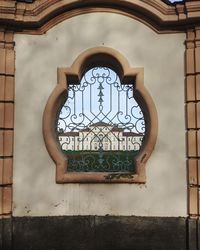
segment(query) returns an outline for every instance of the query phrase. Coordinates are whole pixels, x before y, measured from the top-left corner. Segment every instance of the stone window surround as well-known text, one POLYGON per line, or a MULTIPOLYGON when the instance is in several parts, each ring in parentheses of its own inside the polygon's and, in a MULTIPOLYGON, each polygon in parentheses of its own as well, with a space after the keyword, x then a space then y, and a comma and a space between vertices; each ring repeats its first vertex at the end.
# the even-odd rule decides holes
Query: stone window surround
POLYGON ((158 126, 156 109, 152 99, 148 92, 144 86, 144 74, 142 68, 131 68, 125 58, 120 53, 113 49, 104 47, 99 47, 95 48, 89 49, 79 55, 70 68, 58 68, 58 83, 50 96, 44 111, 43 120, 43 133, 46 146, 49 153, 56 165, 56 182, 59 183, 81 183, 85 182, 92 183, 98 182, 115 183, 145 183, 146 179, 145 170, 145 165, 152 152, 156 142, 158 126), (145 115, 145 118, 147 122, 144 145, 142 147, 139 153, 135 158, 136 169, 136 173, 127 173, 97 172, 93 173, 89 172, 67 172, 67 159, 64 155, 58 143, 57 135, 55 126, 57 119, 58 112, 63 104, 66 100, 67 85, 72 81, 79 82, 86 71, 99 65, 109 67, 115 71, 123 83, 129 83, 133 79, 135 82, 134 96, 145 115))

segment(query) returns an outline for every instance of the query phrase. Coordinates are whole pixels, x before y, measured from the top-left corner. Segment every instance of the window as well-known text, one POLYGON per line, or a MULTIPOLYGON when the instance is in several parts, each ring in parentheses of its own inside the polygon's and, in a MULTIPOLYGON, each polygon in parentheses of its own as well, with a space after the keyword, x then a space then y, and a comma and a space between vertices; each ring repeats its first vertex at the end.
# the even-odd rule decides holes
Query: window
MULTIPOLYGON (((72 155, 63 148, 64 144, 60 143, 61 148, 68 158, 68 172, 110 172, 111 170, 115 172, 135 172, 135 166, 132 161, 133 156, 130 144, 127 150, 123 145, 124 138, 122 135, 126 136, 131 144, 134 135, 139 135, 143 138, 145 135, 145 121, 143 112, 133 95, 134 91, 134 80, 128 84, 122 84, 117 73, 109 67, 93 67, 84 73, 79 84, 71 82, 68 86, 68 97, 59 114, 57 125, 57 131, 64 131, 65 138, 74 134, 76 141, 80 138, 80 134, 88 132, 81 140, 84 145, 88 139, 88 135, 92 135, 93 141, 88 142, 91 146, 88 152, 84 152, 84 146, 81 155, 76 147, 72 155), (113 152, 106 152, 109 148, 113 149, 112 145, 108 147, 108 142, 113 143, 109 138, 117 137, 119 144, 118 151, 113 154, 113 152)), ((139 148, 143 145, 140 143, 139 148)))
POLYGON ((63 68, 58 70, 58 75, 59 83, 53 93, 50 97, 44 112, 43 126, 44 136, 47 148, 52 157, 56 163, 57 169, 57 174, 56 179, 58 183, 71 182, 115 182, 119 183, 126 182, 132 183, 137 182, 145 182, 145 170, 144 166, 152 151, 156 141, 157 127, 157 117, 155 107, 151 98, 143 84, 143 69, 139 68, 135 69, 130 68, 125 58, 116 51, 109 48, 100 47, 86 51, 77 58, 71 68, 63 68), (59 139, 61 135, 73 139, 69 144, 71 151, 67 150, 59 139), (137 151, 131 150, 133 142, 135 137, 140 137, 140 143, 137 151), (129 138, 127 147, 124 144, 124 138, 129 138), (117 148, 115 152, 111 151, 117 148), (78 147, 75 143, 79 143, 78 147))

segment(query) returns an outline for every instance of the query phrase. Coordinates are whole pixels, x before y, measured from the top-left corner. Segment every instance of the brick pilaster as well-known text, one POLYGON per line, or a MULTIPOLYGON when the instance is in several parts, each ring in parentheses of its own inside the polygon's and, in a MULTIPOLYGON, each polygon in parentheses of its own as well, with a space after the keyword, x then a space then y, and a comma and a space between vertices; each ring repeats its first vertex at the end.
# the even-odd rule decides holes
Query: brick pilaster
POLYGON ((15 65, 15 57, 13 36, 13 32, 1 30, 0 33, 0 89, 0 216, 11 216, 12 212, 12 181, 13 159, 13 141, 14 119, 14 87, 15 65))
POLYGON ((188 235, 189 249, 199 249, 200 245, 199 238, 200 233, 199 229, 200 207, 200 26, 195 28, 187 31, 186 47, 185 60, 186 65, 185 70, 185 85, 186 93, 185 97, 186 113, 186 126, 187 134, 186 138, 187 148, 188 184, 188 210, 189 218, 188 235), (191 223, 193 223, 193 227, 191 227, 191 223), (196 236, 194 239, 194 234, 196 236))

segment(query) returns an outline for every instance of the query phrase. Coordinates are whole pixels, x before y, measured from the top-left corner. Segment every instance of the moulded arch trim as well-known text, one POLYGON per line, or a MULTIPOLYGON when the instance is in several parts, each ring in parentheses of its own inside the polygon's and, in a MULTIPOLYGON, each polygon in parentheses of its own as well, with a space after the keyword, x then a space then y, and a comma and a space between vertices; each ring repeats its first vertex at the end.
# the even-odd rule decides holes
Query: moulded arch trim
POLYGON ((145 165, 153 150, 156 142, 158 125, 156 108, 150 95, 144 85, 144 77, 143 68, 131 68, 125 57, 116 50, 106 47, 99 47, 95 48, 89 49, 79 55, 70 68, 58 68, 57 74, 58 76, 58 83, 49 98, 46 105, 43 116, 43 134, 47 150, 54 161, 56 165, 56 179, 57 183, 76 182, 105 182, 109 183, 113 182, 120 183, 145 183, 146 179, 145 170, 145 165), (90 68, 98 65, 110 67, 115 70, 124 84, 129 83, 131 78, 135 80, 135 85, 134 96, 139 103, 145 115, 147 121, 147 125, 144 144, 139 153, 135 158, 136 168, 136 174, 132 173, 114 173, 110 172, 96 173, 85 172, 81 173, 75 172, 67 172, 67 159, 64 155, 58 142, 56 128, 57 115, 60 108, 63 105, 67 98, 67 87, 70 81, 75 81, 79 83, 84 73, 90 68))
MULTIPOLYGON (((111 0, 103 1, 105 0, 95 1, 82 1, 78 0, 62 1, 53 0, 49 1, 44 1, 40 3, 35 3, 31 5, 30 9, 25 12, 24 17, 20 19, 20 23, 16 18, 15 23, 16 31, 19 25, 19 32, 34 34, 42 34, 46 32, 51 28, 57 24, 71 17, 87 13, 100 12, 105 12, 122 14, 138 20, 151 28, 155 31, 159 33, 163 33, 184 30, 177 26, 181 25, 179 22, 177 12, 175 6, 170 6, 163 2, 159 0, 147 0, 139 1, 141 0, 118 1, 111 0)), ((9 24, 9 19, 4 21, 9 24)), ((17 12, 21 13, 20 11, 17 12)))

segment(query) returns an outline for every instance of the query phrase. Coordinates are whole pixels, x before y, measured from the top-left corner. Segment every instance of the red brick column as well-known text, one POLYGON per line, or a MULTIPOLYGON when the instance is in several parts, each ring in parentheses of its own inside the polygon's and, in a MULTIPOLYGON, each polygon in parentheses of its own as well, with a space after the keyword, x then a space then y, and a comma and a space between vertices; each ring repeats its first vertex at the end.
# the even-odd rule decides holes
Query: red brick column
POLYGON ((10 249, 11 240, 7 238, 11 229, 9 227, 11 221, 12 211, 12 180, 13 160, 13 156, 14 114, 14 91, 15 57, 13 37, 13 32, 1 30, 0 33, 0 220, 1 224, 0 225, 1 240, 0 241, 0 249, 10 249))
POLYGON ((187 154, 188 186, 188 212, 189 216, 188 223, 188 239, 189 249, 198 249, 199 242, 200 224, 199 217, 200 219, 200 204, 199 200, 200 196, 200 27, 196 27, 187 31, 186 48, 186 65, 185 69, 186 79, 185 83, 186 85, 186 93, 185 97, 186 109, 186 123, 187 135, 186 139, 187 145, 187 154))
POLYGON ((196 217, 200 215, 199 206, 199 199, 200 177, 200 116, 200 28, 196 28, 187 32, 186 48, 186 102, 186 118, 187 140, 187 147, 188 169, 189 197, 189 206, 188 212, 191 217, 196 217))

